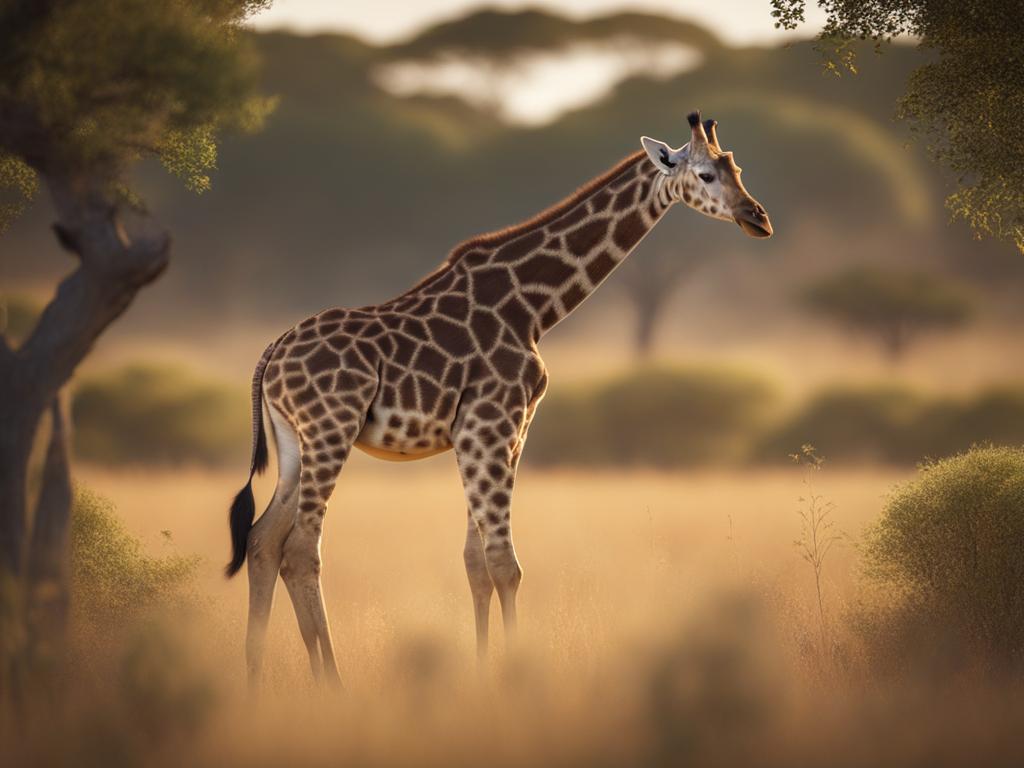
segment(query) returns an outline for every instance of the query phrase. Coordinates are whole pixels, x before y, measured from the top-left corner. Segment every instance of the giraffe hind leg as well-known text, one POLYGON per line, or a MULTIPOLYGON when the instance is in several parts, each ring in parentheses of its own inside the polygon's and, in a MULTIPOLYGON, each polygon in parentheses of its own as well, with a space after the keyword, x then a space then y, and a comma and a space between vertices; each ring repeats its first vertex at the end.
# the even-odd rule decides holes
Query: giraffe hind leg
POLYGON ((326 608, 322 592, 320 547, 327 502, 335 486, 337 478, 349 454, 362 419, 362 414, 348 413, 340 425, 332 423, 331 442, 335 443, 329 450, 325 448, 324 435, 313 430, 305 430, 302 449, 297 512, 294 525, 284 542, 281 572, 293 604, 299 626, 309 657, 314 679, 324 676, 333 683, 340 683, 326 608))
POLYGON ((465 565, 473 600, 476 627, 477 653, 479 660, 486 656, 488 645, 489 623, 489 614, 494 585, 487 569, 482 534, 471 513, 467 517, 467 529, 464 556, 465 565))
POLYGON ((250 530, 247 546, 247 562, 249 585, 249 611, 246 644, 247 667, 250 688, 254 690, 259 687, 263 661, 267 628, 273 604, 277 578, 282 559, 283 545, 293 525, 296 511, 299 476, 299 451, 298 440, 292 429, 274 408, 268 408, 278 456, 278 480, 273 497, 267 508, 250 530))

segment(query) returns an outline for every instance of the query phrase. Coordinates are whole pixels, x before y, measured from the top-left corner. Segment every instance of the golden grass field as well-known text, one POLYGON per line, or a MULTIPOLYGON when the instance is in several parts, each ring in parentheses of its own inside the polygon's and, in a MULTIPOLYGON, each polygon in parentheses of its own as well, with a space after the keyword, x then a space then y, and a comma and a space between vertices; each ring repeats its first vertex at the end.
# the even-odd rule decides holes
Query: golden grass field
MULTIPOLYGON (((798 509, 805 473, 794 469, 675 472, 520 471, 513 520, 515 545, 526 575, 519 596, 523 641, 534 650, 546 649, 557 657, 589 648, 602 653, 632 638, 643 638, 684 617, 714 589, 748 580, 782 585, 813 599, 813 580, 792 542, 799 533, 798 509)), ((390 645, 412 636, 429 636, 472 662, 473 639, 472 612, 461 556, 465 532, 465 508, 459 479, 450 455, 415 463, 381 463, 357 453, 345 469, 330 503, 322 548, 324 589, 341 663, 352 686, 383 662, 390 645)), ((113 471, 83 467, 78 479, 112 500, 131 531, 156 553, 166 548, 202 556, 203 585, 228 623, 237 623, 240 654, 247 594, 244 574, 228 582, 220 573, 228 554, 226 506, 245 478, 227 472, 192 469, 157 471, 113 471)), ((912 473, 890 469, 824 470, 812 478, 817 490, 836 504, 835 521, 851 541, 833 551, 827 567, 832 600, 842 600, 856 575, 855 543, 864 525, 878 517, 888 489, 912 473)), ((276 605, 269 672, 298 658, 300 672, 306 663, 285 592, 276 605)), ((257 484, 258 506, 270 498, 273 470, 257 484)), ((493 619, 501 625, 495 600, 493 619)))
MULTIPOLYGON (((686 472, 520 472, 513 519, 516 547, 526 575, 519 595, 521 641, 514 653, 505 653, 495 599, 491 664, 478 676, 474 654, 472 611, 461 558, 465 521, 459 480, 449 455, 413 464, 389 464, 358 455, 347 466, 329 507, 323 547, 324 585, 345 692, 319 691, 310 681, 306 659, 285 589, 279 589, 270 634, 264 693, 256 702, 244 693, 245 576, 227 582, 220 573, 228 552, 226 505, 245 477, 193 469, 133 472, 79 467, 78 480, 113 500, 130 530, 154 553, 198 553, 203 559, 199 588, 205 606, 181 626, 194 649, 191 673, 212 692, 211 713, 201 726, 146 763, 188 764, 461 765, 526 765, 685 764, 691 757, 707 764, 728 764, 746 754, 792 756, 796 738, 803 756, 814 755, 837 726, 853 757, 881 747, 892 758, 892 740, 868 747, 843 723, 850 707, 872 709, 871 728, 888 728, 887 716, 860 701, 865 691, 834 698, 834 675, 821 664, 813 575, 795 548, 804 475, 799 469, 686 472)), ((835 503, 835 524, 850 539, 828 557, 824 601, 835 634, 854 597, 857 580, 856 539, 880 511, 886 492, 909 473, 886 470, 826 470, 812 476, 816 491, 835 503)), ((257 487, 258 504, 269 498, 273 482, 264 478, 257 487)), ((911 754, 926 745, 908 741, 911 754)))

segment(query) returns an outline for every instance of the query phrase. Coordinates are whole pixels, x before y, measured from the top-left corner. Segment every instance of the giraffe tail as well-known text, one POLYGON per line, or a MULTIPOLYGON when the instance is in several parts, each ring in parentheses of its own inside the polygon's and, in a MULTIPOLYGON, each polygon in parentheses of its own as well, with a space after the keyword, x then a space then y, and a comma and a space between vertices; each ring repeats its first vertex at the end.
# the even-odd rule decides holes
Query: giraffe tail
POLYGON ((268 463, 268 447, 263 420, 262 387, 264 372, 276 345, 276 340, 264 352, 254 371, 252 386, 252 420, 253 430, 252 453, 249 478, 245 486, 236 496, 230 508, 229 523, 232 546, 232 557, 225 570, 227 578, 232 577, 242 566, 246 556, 248 536, 255 517, 255 501, 252 489, 252 480, 255 474, 262 474, 268 463))

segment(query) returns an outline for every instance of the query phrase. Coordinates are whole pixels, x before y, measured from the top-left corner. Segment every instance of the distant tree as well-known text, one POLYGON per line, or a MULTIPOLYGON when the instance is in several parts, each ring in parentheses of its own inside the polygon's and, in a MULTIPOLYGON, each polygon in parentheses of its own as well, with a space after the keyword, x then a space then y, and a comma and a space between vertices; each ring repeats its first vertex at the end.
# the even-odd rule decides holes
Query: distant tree
MULTIPOLYGON (((268 4, 268 0, 0 0, 0 189, 0 216, 5 225, 40 186, 48 191, 57 218, 53 228, 60 245, 74 256, 76 264, 19 345, 0 327, 0 582, 28 585, 29 632, 33 632, 33 616, 43 616, 43 625, 61 631, 67 592, 67 522, 71 497, 60 391, 102 332, 129 306, 138 291, 160 275, 168 263, 170 236, 144 223, 140 202, 126 186, 126 173, 139 158, 156 157, 191 189, 204 191, 216 159, 215 135, 226 128, 253 128, 269 105, 254 96, 255 66, 242 44, 238 25, 248 14, 268 4), (44 413, 51 413, 50 444, 42 474, 43 482, 35 514, 28 516, 26 487, 30 450, 44 413), (140 212, 132 227, 123 216, 127 206, 140 212)), ((0 668, 0 690, 8 682, 0 668)))
POLYGON ((883 270, 869 267, 855 267, 807 286, 799 295, 800 302, 809 310, 840 323, 852 331, 874 337, 893 361, 903 357, 909 345, 924 332, 955 329, 966 323, 972 313, 973 305, 968 293, 956 283, 927 273, 883 270))
MULTIPOLYGON (((901 35, 914 36, 919 47, 930 54, 928 62, 915 71, 899 104, 899 114, 924 138, 932 155, 955 174, 959 188, 946 199, 953 216, 965 219, 979 236, 983 234, 1007 238, 1024 254, 1024 94, 1024 67, 1020 53, 1024 30, 1024 2, 1020 0, 962 0, 958 2, 933 2, 929 0, 816 0, 828 16, 820 38, 823 49, 832 52, 827 66, 838 74, 843 68, 856 73, 854 42, 872 39, 877 49, 901 35)), ((793 30, 804 20, 805 0, 771 0, 777 27, 793 30)))
POLYGON ((682 253, 674 249, 661 249, 625 265, 619 285, 632 306, 635 316, 633 339, 634 350, 638 357, 646 359, 651 353, 658 324, 673 293, 705 260, 704 252, 682 253))

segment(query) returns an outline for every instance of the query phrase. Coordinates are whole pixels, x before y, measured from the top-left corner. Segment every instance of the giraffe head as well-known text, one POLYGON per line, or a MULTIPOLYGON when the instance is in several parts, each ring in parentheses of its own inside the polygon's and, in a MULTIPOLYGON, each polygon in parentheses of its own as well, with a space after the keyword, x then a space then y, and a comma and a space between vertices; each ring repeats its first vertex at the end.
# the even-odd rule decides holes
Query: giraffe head
POLYGON ((745 189, 740 178, 741 169, 735 163, 732 152, 723 151, 718 140, 715 120, 702 121, 698 110, 687 116, 691 130, 691 140, 680 149, 673 149, 663 142, 645 136, 640 141, 650 159, 664 176, 664 188, 674 201, 683 203, 709 217, 734 222, 749 236, 759 238, 771 237, 773 230, 765 210, 745 189))

